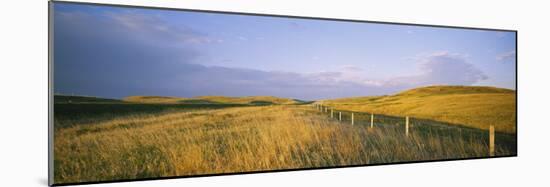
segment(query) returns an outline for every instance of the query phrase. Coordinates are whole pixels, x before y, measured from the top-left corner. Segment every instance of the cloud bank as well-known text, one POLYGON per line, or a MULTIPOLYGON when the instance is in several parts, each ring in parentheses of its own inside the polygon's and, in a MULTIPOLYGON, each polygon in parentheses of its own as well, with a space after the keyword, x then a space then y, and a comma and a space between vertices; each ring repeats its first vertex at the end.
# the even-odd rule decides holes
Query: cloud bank
POLYGON ((56 93, 88 95, 103 97, 120 98, 132 95, 157 95, 190 97, 204 95, 248 96, 253 95, 269 95, 310 100, 343 97, 388 94, 415 87, 439 84, 444 85, 471 85, 488 78, 485 74, 468 61, 464 56, 448 53, 436 53, 425 56, 418 60, 419 74, 399 76, 383 80, 365 78, 366 73, 362 67, 345 65, 335 71, 311 72, 292 72, 266 71, 247 68, 234 68, 200 65, 197 58, 204 54, 192 46, 208 43, 217 42, 218 40, 196 30, 189 26, 170 24, 161 17, 141 14, 137 12, 108 12, 98 15, 79 12, 70 12, 56 11, 55 18, 54 87, 56 93))
POLYGON ((507 52, 497 55, 496 60, 500 62, 506 63, 507 62, 515 62, 516 54, 516 52, 514 51, 510 51, 508 52, 507 52))
POLYGON ((396 77, 390 80, 388 84, 397 86, 414 87, 432 85, 471 85, 483 80, 488 79, 488 76, 472 64, 467 62, 466 58, 464 55, 448 53, 449 52, 438 52, 421 58, 418 63, 421 74, 409 76, 396 77))

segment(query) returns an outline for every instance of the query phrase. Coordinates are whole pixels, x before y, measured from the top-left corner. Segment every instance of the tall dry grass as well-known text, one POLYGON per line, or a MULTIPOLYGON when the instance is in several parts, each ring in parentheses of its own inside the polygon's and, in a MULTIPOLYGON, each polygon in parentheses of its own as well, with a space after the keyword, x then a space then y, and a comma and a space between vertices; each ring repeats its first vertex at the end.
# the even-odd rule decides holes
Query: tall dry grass
MULTIPOLYGON (((207 111, 177 112, 165 114, 128 116, 95 124, 77 124, 69 128, 56 129, 54 147, 55 183, 64 183, 191 175, 299 168, 307 168, 396 162, 441 159, 449 159, 488 156, 487 142, 457 137, 445 137, 435 134, 427 136, 419 136, 413 131, 407 139, 401 131, 394 128, 369 128, 365 126, 353 126, 328 119, 326 115, 321 115, 313 109, 305 106, 264 106, 220 109, 207 111)), ((498 148, 497 155, 511 154, 509 150, 498 148)))
POLYGON ((494 125, 497 131, 512 134, 516 134, 516 95, 514 91, 500 88, 471 86, 429 86, 405 91, 395 95, 346 98, 320 101, 318 103, 337 109, 397 116, 409 116, 419 118, 429 119, 451 123, 464 125, 470 127, 481 129, 488 130, 490 125, 494 125))

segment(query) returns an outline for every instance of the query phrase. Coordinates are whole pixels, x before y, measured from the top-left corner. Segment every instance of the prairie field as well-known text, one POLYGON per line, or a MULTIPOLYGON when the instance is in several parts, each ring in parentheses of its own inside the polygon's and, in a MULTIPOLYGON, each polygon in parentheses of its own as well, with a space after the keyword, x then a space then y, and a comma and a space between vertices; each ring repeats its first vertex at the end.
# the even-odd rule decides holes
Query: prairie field
POLYGON ((496 131, 506 133, 515 134, 516 130, 516 95, 515 91, 507 89, 491 87, 471 86, 430 86, 409 90, 393 95, 360 97, 342 98, 327 100, 317 101, 317 103, 339 110, 343 110, 381 114, 397 116, 408 116, 439 121, 469 127, 487 130, 490 125, 494 125, 496 131))
POLYGON ((48 69, 48 185, 65 185, 182 177, 189 177, 389 164, 517 156, 517 31, 502 29, 485 29, 328 19, 314 19, 282 16, 240 15, 201 11, 173 10, 126 6, 96 5, 88 3, 50 2, 49 26, 50 30, 48 69))
MULTIPOLYGON (((233 105, 123 104, 118 103, 78 104, 59 103, 55 105, 54 176, 56 183, 72 183, 79 182, 195 175, 304 168, 311 168, 449 159, 489 157, 488 131, 474 128, 465 128, 412 118, 410 132, 407 137, 400 119, 381 115, 376 117, 371 129, 368 116, 356 114, 354 126, 350 124, 348 114, 343 115, 347 120, 338 120, 308 104, 250 105, 233 105)), ((516 155, 515 135, 497 132, 495 156, 516 155)))

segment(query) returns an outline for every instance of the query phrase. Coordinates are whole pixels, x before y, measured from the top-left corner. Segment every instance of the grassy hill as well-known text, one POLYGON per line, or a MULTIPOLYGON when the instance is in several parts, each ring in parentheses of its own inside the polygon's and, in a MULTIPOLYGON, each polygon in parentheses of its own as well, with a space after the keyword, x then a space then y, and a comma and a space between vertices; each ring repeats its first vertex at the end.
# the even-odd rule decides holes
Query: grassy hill
POLYGON ((256 96, 238 97, 216 96, 202 96, 191 98, 174 97, 152 96, 132 96, 122 99, 128 102, 151 103, 155 103, 192 104, 252 104, 256 105, 279 104, 298 104, 302 102, 297 100, 286 98, 282 98, 270 96, 256 96))
POLYGON ((298 104, 307 102, 288 98, 283 98, 271 96, 254 96, 238 97, 216 96, 202 96, 191 98, 176 97, 160 96, 132 96, 126 97, 121 100, 104 98, 95 97, 89 96, 75 96, 59 95, 55 95, 54 98, 55 103, 143 103, 166 104, 251 104, 256 105, 279 104, 298 104))
POLYGON ((470 86, 431 86, 408 90, 394 95, 384 96, 357 97, 318 101, 318 103, 344 110, 358 111, 400 116, 408 116, 420 118, 430 119, 452 123, 460 124, 471 127, 483 129, 488 129, 490 124, 495 125, 495 129, 500 132, 515 133, 516 115, 516 95, 515 91, 507 89, 490 87, 470 86))
POLYGON ((286 98, 282 98, 270 96, 258 96, 236 97, 214 96, 199 96, 201 97, 197 97, 197 98, 210 101, 222 103, 227 103, 248 104, 262 104, 260 103, 269 104, 297 104, 298 102, 297 100, 286 98))
POLYGON ((187 98, 177 97, 156 96, 155 96, 131 96, 123 98, 123 100, 128 102, 147 103, 178 103, 178 102, 183 100, 187 100, 187 98))
POLYGON ((54 103, 119 103, 123 102, 123 101, 115 99, 102 98, 89 96, 78 96, 58 95, 54 95, 54 103))

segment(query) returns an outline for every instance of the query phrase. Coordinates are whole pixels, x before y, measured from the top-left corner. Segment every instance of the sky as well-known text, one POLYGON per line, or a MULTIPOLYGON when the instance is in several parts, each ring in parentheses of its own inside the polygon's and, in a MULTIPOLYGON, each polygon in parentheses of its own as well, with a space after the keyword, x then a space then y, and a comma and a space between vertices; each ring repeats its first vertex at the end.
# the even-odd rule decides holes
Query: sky
POLYGON ((434 85, 464 85, 487 86, 516 89, 516 36, 513 32, 354 22, 227 14, 74 4, 58 2, 54 4, 53 29, 54 93, 116 98, 137 95, 148 95, 190 97, 209 95, 240 96, 268 95, 308 100, 392 94, 411 88, 434 85))

